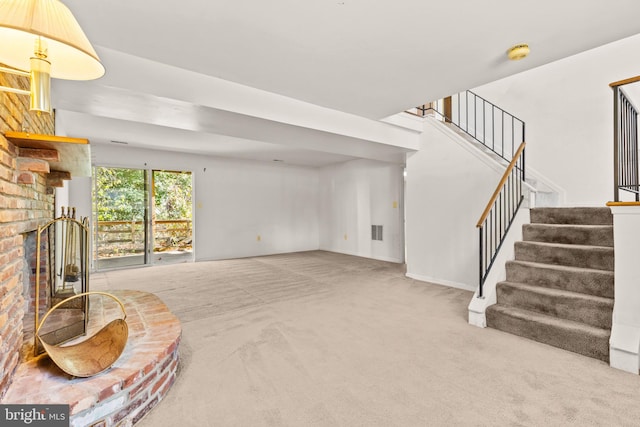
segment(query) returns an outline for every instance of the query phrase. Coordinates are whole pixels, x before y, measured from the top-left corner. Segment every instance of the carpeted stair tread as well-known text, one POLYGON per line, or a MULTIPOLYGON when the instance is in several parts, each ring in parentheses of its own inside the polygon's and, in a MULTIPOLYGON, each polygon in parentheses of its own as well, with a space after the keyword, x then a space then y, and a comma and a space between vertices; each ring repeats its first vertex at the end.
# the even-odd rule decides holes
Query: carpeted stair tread
POLYGON ((498 304, 486 308, 487 326, 577 353, 608 362, 609 354, 609 344, 610 330, 598 328, 578 322, 553 317, 527 310, 498 304))
POLYGON ((515 260, 577 267, 613 271, 614 269, 614 249, 611 247, 544 242, 526 241, 515 242, 515 260))
POLYGON ((522 283, 538 286, 547 287, 609 298, 613 298, 614 286, 614 273, 610 271, 549 264, 513 260, 506 263, 506 281, 522 283))
POLYGON ((497 286, 497 300, 498 304, 516 307, 555 317, 581 322, 599 328, 611 328, 613 304, 613 299, 563 290, 510 282, 499 282, 497 286))
POLYGON ((552 243, 571 244, 597 246, 613 247, 613 227, 610 225, 581 225, 559 224, 525 224, 523 227, 523 241, 534 241, 552 243))
POLYGON ((613 217, 609 208, 605 207, 597 208, 591 207, 557 208, 548 207, 546 208, 535 208, 530 210, 530 215, 531 223, 558 224, 574 224, 597 225, 613 225, 613 217))
POLYGON ((530 210, 531 224, 523 225, 523 241, 514 243, 515 259, 506 263, 506 280, 497 284, 496 289, 497 304, 488 307, 486 311, 487 326, 605 361, 609 358, 609 339, 612 320, 614 283, 613 217, 609 208, 535 208, 530 210))

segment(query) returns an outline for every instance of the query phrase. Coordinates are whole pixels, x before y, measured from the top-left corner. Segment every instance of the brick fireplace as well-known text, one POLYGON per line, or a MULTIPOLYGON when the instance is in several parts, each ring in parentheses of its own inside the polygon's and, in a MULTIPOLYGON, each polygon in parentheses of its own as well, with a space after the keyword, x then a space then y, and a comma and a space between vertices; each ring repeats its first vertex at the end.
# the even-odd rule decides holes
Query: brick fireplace
MULTIPOLYGON (((5 93, 0 95, 0 288, 0 340, 2 344, 0 356, 0 398, 5 394, 20 360, 20 352, 23 342, 23 318, 27 302, 32 299, 24 282, 29 276, 29 269, 25 260, 25 238, 31 233, 33 237, 38 226, 52 219, 54 212, 54 190, 47 186, 47 174, 29 171, 22 162, 18 148, 3 136, 6 131, 20 131, 44 134, 54 134, 54 121, 52 116, 30 113, 28 109, 29 97, 5 93)), ((8 75, 0 73, 0 85, 19 87, 28 89, 28 80, 23 77, 8 75)))
MULTIPOLYGON (((176 379, 181 331, 180 322, 157 297, 148 293, 122 290, 114 292, 126 309, 129 338, 121 356, 107 371, 88 378, 73 378, 61 371, 47 356, 33 358, 30 345, 25 343, 25 338, 32 342, 34 328, 37 230, 56 216, 54 187, 59 187, 64 179, 71 179, 71 171, 50 169, 68 149, 58 145, 61 139, 71 140, 75 138, 54 137, 54 117, 29 113, 28 97, 0 92, 0 403, 68 404, 70 409, 70 425, 74 427, 86 426, 105 427, 134 424, 162 400, 176 379), (32 136, 39 141, 56 142, 55 147, 16 146, 32 136)), ((98 303, 93 303, 89 316, 96 328, 108 321, 110 310, 98 303)), ((0 73, 0 85, 28 89, 28 78, 0 73)), ((41 272, 41 298, 47 300, 47 270, 41 272)), ((85 157, 85 176, 90 173, 89 157, 85 157)), ((51 248, 41 247, 44 253, 51 248)))

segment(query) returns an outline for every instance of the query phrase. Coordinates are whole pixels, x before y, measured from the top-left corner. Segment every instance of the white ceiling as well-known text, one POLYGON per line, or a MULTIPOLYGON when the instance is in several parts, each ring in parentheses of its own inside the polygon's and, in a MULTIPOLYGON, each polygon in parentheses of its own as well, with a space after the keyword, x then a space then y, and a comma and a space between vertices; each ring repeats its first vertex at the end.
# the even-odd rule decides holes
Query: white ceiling
MULTIPOLYGON (((442 1, 412 0, 191 0, 150 2, 126 0, 65 0, 99 53, 103 50, 116 51, 233 82, 344 112, 377 120, 422 103, 470 88, 629 36, 640 33, 640 2, 636 0, 586 1, 582 0, 541 0, 526 2, 507 0, 456 0, 442 1), (525 61, 508 62, 505 52, 511 45, 523 42, 530 44, 531 54, 525 61)), ((213 125, 203 129, 187 130, 136 119, 136 108, 149 101, 149 94, 106 85, 97 81, 77 83, 54 82, 54 105, 68 135, 89 137, 94 142, 125 140, 131 144, 164 149, 176 147, 175 138, 184 138, 181 150, 267 160, 281 158, 296 164, 316 166, 354 158, 337 153, 307 151, 304 144, 294 147, 217 135, 213 125), (120 111, 119 118, 102 112, 109 110, 109 101, 120 111), (124 91, 129 104, 115 101, 124 91)), ((122 71, 123 65, 115 61, 103 62, 108 72, 122 71)), ((166 117, 174 113, 172 102, 159 102, 155 109, 165 109, 166 117)), ((199 105, 194 105, 193 114, 206 121, 199 105)), ((172 84, 158 80, 159 85, 172 84)))

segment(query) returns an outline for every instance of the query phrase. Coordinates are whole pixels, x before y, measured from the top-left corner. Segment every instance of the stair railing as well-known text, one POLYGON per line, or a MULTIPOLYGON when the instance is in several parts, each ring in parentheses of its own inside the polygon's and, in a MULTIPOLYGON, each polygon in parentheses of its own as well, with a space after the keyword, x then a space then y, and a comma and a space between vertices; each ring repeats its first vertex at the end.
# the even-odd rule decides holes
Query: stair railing
POLYGON ((431 111, 448 122, 453 124, 475 140, 504 159, 508 162, 513 158, 520 143, 525 141, 525 124, 522 120, 485 99, 471 91, 467 90, 444 99, 439 102, 434 102, 416 107, 415 112, 407 111, 413 114, 424 117, 431 111))
POLYGON ((494 262, 524 198, 523 189, 523 183, 525 179, 525 142, 522 142, 519 146, 476 225, 479 231, 479 282, 478 297, 483 299, 483 287, 489 272, 494 262))
POLYGON ((640 179, 638 133, 638 111, 623 90, 622 86, 632 83, 640 82, 639 76, 609 84, 614 93, 614 202, 620 201, 620 191, 633 193, 636 201, 640 201, 640 179))
POLYGON ((507 168, 476 226, 479 231, 479 284, 478 297, 483 298, 483 287, 487 277, 524 198, 523 185, 525 178, 525 122, 471 91, 467 90, 449 97, 417 107, 408 113, 423 117, 431 112, 457 127, 485 147, 509 163, 507 168))

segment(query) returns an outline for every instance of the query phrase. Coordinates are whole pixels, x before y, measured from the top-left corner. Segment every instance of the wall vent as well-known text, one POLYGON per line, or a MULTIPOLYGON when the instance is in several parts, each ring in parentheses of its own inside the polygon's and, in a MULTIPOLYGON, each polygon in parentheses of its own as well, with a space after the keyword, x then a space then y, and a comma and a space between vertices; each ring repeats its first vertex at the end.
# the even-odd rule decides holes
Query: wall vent
POLYGON ((371 228, 371 232, 372 240, 381 241, 383 240, 383 226, 381 225, 372 225, 371 228))

